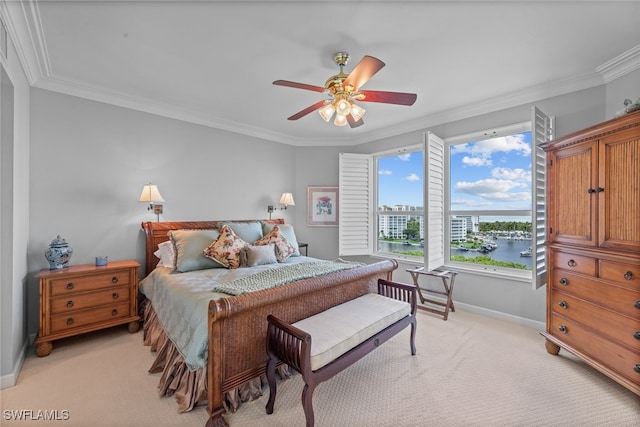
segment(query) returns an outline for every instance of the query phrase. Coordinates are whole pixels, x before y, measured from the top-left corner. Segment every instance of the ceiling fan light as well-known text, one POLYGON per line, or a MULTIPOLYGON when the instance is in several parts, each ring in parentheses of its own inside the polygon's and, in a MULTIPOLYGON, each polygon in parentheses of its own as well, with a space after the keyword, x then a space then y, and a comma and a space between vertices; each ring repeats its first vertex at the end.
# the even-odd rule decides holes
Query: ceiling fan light
POLYGON ((357 121, 361 119, 364 115, 366 111, 366 110, 359 106, 355 104, 352 104, 350 113, 353 118, 357 121))
POLYGON ((351 102, 345 99, 341 99, 337 101, 336 106, 336 113, 341 116, 347 116, 351 111, 352 106, 351 102))
POLYGON ((319 113, 321 117, 325 122, 329 122, 334 113, 336 109, 332 103, 328 103, 319 109, 319 113))
POLYGON ((339 126, 344 126, 348 123, 345 115, 336 114, 334 121, 334 125, 339 126))

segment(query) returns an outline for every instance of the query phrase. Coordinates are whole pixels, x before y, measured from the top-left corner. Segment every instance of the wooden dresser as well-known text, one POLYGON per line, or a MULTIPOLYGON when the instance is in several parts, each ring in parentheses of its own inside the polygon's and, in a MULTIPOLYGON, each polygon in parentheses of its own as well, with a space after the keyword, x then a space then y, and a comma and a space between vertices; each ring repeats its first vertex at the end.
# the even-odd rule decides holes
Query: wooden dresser
POLYGON ((92 264, 78 265, 61 270, 43 270, 35 276, 39 279, 39 299, 40 303, 38 336, 35 341, 37 355, 41 357, 49 355, 53 349, 52 341, 54 340, 127 323, 129 332, 137 332, 140 318, 137 311, 138 291, 138 262, 134 260, 108 262, 108 265, 98 267, 92 264))
POLYGON ((587 363, 640 396, 640 112, 635 112, 547 143, 547 269, 548 273, 547 302, 546 350, 555 355, 563 348, 581 358, 587 363))

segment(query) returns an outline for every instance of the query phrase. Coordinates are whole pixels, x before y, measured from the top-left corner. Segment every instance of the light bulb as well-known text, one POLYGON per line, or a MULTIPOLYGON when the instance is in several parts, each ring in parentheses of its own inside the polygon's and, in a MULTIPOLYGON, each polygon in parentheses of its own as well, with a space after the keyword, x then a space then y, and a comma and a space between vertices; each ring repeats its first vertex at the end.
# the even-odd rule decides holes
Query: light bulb
POLYGON ((334 122, 334 124, 337 126, 344 126, 348 123, 347 122, 346 116, 338 114, 337 113, 334 122))
POLYGON ((355 104, 352 104, 351 109, 351 114, 352 116, 355 120, 356 121, 360 120, 363 116, 365 114, 366 110, 355 104))
POLYGON ((348 115, 351 111, 352 105, 351 107, 351 103, 347 100, 345 99, 341 99, 337 101, 336 108, 336 113, 339 115, 344 116, 348 115))
POLYGON ((329 121, 333 115, 336 109, 332 103, 328 103, 319 109, 319 113, 323 120, 327 122, 329 122, 329 121))

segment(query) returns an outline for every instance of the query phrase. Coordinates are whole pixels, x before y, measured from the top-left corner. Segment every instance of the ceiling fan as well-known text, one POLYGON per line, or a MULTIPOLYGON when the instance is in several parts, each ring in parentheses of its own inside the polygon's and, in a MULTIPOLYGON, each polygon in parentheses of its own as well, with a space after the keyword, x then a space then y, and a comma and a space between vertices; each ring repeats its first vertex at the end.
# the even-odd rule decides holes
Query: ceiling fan
POLYGON ((339 52, 333 55, 333 59, 340 68, 340 72, 328 79, 323 87, 283 80, 277 80, 273 82, 274 85, 283 86, 320 92, 325 92, 331 95, 330 99, 320 101, 308 107, 289 117, 288 120, 296 120, 318 109, 323 120, 329 122, 335 113, 334 125, 339 126, 344 126, 348 123, 352 129, 364 123, 362 119, 365 110, 352 101, 367 102, 375 102, 410 106, 416 101, 417 95, 410 93, 364 90, 359 90, 372 76, 385 66, 384 62, 372 56, 364 56, 349 75, 342 72, 349 59, 349 53, 339 52))

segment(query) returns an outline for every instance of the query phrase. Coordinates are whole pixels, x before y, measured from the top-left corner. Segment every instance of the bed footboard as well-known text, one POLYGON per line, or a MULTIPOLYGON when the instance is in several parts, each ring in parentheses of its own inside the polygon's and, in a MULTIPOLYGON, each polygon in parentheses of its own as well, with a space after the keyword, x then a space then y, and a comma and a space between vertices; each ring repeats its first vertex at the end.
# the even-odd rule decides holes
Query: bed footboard
POLYGON ((378 279, 392 280, 392 272, 399 266, 395 260, 385 260, 376 263, 312 278, 248 294, 211 301, 209 305, 208 324, 209 337, 208 356, 208 419, 206 427, 225 426, 223 401, 225 393, 255 378, 265 374, 268 357, 265 346, 266 335, 268 324, 267 315, 272 314, 286 322, 293 323, 370 292, 376 293, 378 279))

